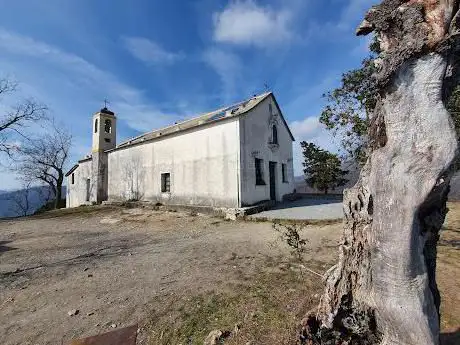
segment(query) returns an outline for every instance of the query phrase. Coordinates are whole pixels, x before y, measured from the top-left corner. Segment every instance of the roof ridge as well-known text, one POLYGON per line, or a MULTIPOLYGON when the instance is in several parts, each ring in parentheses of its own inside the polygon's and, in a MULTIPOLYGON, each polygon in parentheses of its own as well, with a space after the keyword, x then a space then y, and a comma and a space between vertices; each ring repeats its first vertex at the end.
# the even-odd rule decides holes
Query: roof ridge
MULTIPOLYGON (((194 121, 205 120, 209 122, 213 122, 228 116, 224 116, 229 110, 239 109, 239 106, 243 105, 244 103, 248 104, 252 100, 256 99, 260 99, 258 103, 274 92, 270 91, 244 99, 245 100, 234 103, 231 105, 225 106, 209 112, 203 113, 197 116, 187 120, 164 127, 159 128, 142 134, 124 141, 117 145, 115 149, 126 146, 136 141, 144 139, 145 142, 145 137, 157 133, 161 136, 161 132, 169 130, 175 127, 177 127, 179 131, 198 126, 200 124, 199 122, 196 126, 192 126, 187 128, 180 129, 180 126, 194 121), (221 115, 220 117, 213 119, 213 117, 217 116, 221 115), (208 119, 205 117, 210 117, 208 119)), ((232 116, 240 115, 253 108, 251 107, 238 114, 232 112, 231 115, 232 116)))

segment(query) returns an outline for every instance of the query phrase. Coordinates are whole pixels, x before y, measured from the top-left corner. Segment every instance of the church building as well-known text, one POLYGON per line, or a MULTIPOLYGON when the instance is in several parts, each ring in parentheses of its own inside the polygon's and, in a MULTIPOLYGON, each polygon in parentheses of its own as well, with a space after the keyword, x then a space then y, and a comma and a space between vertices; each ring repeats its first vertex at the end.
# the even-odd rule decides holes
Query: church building
POLYGON ((239 208, 268 200, 281 201, 284 195, 292 193, 295 189, 293 167, 293 146, 294 138, 272 92, 268 92, 238 103, 165 128, 153 131, 117 144, 116 139, 116 115, 105 107, 93 115, 92 123, 92 154, 81 160, 67 173, 67 208, 109 201, 149 201, 163 204, 239 208))

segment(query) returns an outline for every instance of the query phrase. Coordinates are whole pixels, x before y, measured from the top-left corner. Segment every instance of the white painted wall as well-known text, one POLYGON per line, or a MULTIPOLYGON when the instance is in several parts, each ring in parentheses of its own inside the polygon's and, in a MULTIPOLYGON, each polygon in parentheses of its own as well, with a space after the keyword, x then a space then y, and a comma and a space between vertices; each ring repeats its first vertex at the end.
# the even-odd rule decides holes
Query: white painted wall
POLYGON ((136 199, 154 201, 161 203, 229 207, 238 207, 239 135, 239 123, 237 117, 214 124, 193 129, 150 142, 109 152, 108 161, 108 195, 109 201, 136 199), (161 173, 171 173, 171 193, 161 193, 161 173))
POLYGON ((269 97, 262 102, 247 114, 240 117, 241 163, 241 199, 243 206, 252 205, 258 202, 270 199, 269 170, 269 161, 276 162, 276 200, 281 201, 283 196, 287 194, 292 193, 295 188, 293 166, 293 154, 292 149, 293 143, 288 131, 280 116, 276 119, 277 123, 279 147, 273 151, 268 147, 271 140, 271 133, 269 105, 271 102, 273 113, 281 114, 272 97, 269 97), (264 179, 267 185, 261 186, 256 186, 255 158, 263 159, 264 169, 264 179), (287 164, 287 171, 288 183, 282 183, 281 163, 287 164))
POLYGON ((86 180, 91 178, 92 168, 92 160, 86 160, 88 161, 81 162, 76 170, 70 175, 67 178, 67 188, 66 203, 66 207, 76 207, 85 204, 89 204, 86 200, 86 193, 87 189, 86 184, 86 180), (72 184, 72 174, 74 175, 74 184, 72 184))
MULTIPOLYGON (((280 202, 285 194, 293 193, 294 187, 292 141, 287 128, 280 116, 274 118, 270 113, 268 104, 272 104, 272 113, 282 115, 271 95, 246 114, 239 117, 230 118, 196 128, 191 129, 148 142, 113 150, 108 152, 108 201, 143 200, 168 204, 197 205, 220 207, 241 207, 270 199, 269 161, 276 162, 276 200, 280 202), (255 186, 255 157, 263 159, 264 167, 265 186, 255 186), (161 191, 161 173, 171 173, 171 190, 168 194, 161 191), (275 148, 270 147, 271 125, 274 119, 277 125, 279 146, 275 148), (287 166, 287 182, 282 182, 282 162, 287 166)), ((74 172, 75 184, 71 185, 71 176, 68 177, 67 207, 72 207, 87 203, 86 198, 86 180, 91 177, 91 160, 80 164, 74 172)))
POLYGON ((117 121, 115 116, 106 114, 104 113, 98 112, 93 115, 92 140, 92 152, 99 151, 103 151, 115 148, 116 146, 116 139, 117 121), (111 130, 107 133, 105 130, 105 120, 109 120, 111 124, 111 130))

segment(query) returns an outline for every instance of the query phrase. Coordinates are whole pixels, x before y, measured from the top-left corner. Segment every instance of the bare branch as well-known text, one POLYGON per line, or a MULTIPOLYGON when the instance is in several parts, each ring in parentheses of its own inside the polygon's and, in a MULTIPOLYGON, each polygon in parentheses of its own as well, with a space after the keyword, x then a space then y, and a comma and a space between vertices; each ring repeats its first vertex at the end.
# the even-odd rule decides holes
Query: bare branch
POLYGON ((17 90, 17 83, 7 78, 1 78, 0 81, 0 95, 13 92, 17 90))
MULTIPOLYGON (((25 131, 26 128, 32 124, 46 119, 46 115, 47 107, 32 99, 26 99, 21 101, 4 114, 0 114, 0 152, 5 153, 10 159, 17 145, 13 142, 18 138, 27 138, 25 131)), ((7 78, 0 78, 0 96, 1 96, 13 93, 17 91, 17 83, 7 78)))
POLYGON ((18 128, 26 126, 32 122, 36 122, 45 118, 45 112, 47 109, 47 107, 36 102, 34 100, 28 99, 22 103, 17 105, 14 109, 5 115, 0 121, 0 132, 7 130, 18 130, 18 128))
POLYGON ((30 199, 31 185, 31 181, 25 181, 23 184, 21 189, 15 192, 10 193, 11 197, 10 201, 13 203, 12 211, 16 214, 19 214, 24 217, 28 215, 30 210, 30 199))
POLYGON ((64 171, 69 155, 72 139, 70 133, 56 125, 52 119, 48 124, 49 131, 38 138, 29 140, 24 142, 16 149, 15 158, 14 171, 28 179, 43 182, 50 186, 56 197, 56 202, 55 206, 57 207, 61 198, 62 187, 64 180, 64 171))

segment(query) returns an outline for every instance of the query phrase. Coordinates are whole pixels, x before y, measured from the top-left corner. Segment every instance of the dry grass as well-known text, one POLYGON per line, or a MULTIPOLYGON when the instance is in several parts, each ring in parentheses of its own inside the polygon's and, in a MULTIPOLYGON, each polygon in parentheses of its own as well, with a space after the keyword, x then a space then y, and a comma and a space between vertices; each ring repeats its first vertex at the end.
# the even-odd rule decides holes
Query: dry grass
MULTIPOLYGON (((100 212, 104 210, 109 211, 116 208, 111 206, 95 205, 89 206, 84 205, 72 208, 66 208, 51 210, 25 218, 23 220, 34 219, 43 219, 56 218, 70 216, 89 214, 100 212)), ((19 219, 17 220, 21 220, 23 219, 19 219)))
POLYGON ((460 202, 456 202, 448 204, 449 210, 446 222, 442 230, 438 248, 437 279, 442 298, 441 311, 441 326, 443 330, 454 329, 460 327, 460 202))
MULTIPOLYGON (((145 328, 149 336, 148 345, 185 344, 201 344, 209 332, 216 329, 226 332, 225 345, 250 344, 263 344, 267 345, 294 344, 300 321, 308 312, 317 305, 319 296, 324 288, 320 279, 310 273, 296 269, 297 265, 292 259, 280 258, 272 259, 254 275, 246 276, 243 271, 239 280, 228 284, 225 289, 218 291, 207 291, 199 295, 178 297, 174 295, 164 298, 161 302, 163 308, 153 311, 145 328)), ((460 311, 459 273, 460 269, 460 203, 449 203, 450 212, 440 238, 438 258, 438 281, 442 297, 442 311, 441 326, 443 331, 442 344, 456 344, 459 339, 460 311)), ((318 272, 323 272, 331 263, 308 261, 305 265, 318 272)), ((329 250, 337 251, 333 245, 329 250)))
MULTIPOLYGON (((264 269, 251 276, 247 276, 242 272, 238 282, 229 283, 223 291, 209 291, 196 296, 179 298, 173 295, 162 300, 163 305, 162 309, 153 311, 146 329, 149 335, 148 344, 153 345, 180 344, 201 345, 211 330, 220 330, 226 334, 225 345, 248 344, 264 344, 268 345, 291 344, 295 343, 298 325, 302 319, 318 302, 323 286, 320 278, 299 269, 299 265, 294 262, 287 262, 280 258, 268 260, 264 269)), ((308 266, 320 272, 324 271, 325 264, 309 261, 308 266)))
MULTIPOLYGON (((43 215, 17 220, 1 221, 4 244, 0 268, 5 272, 42 264, 42 269, 24 271, 15 275, 15 285, 3 280, 2 292, 8 302, 2 305, 3 316, 0 328, 7 339, 2 339, 2 344, 31 343, 35 344, 60 343, 63 336, 69 339, 97 334, 111 329, 110 324, 116 321, 120 327, 132 324, 149 315, 139 335, 144 337, 142 345, 181 344, 201 344, 211 330, 218 329, 231 333, 225 341, 226 345, 252 344, 277 345, 294 343, 299 322, 317 304, 324 287, 318 276, 302 268, 286 248, 277 247, 277 234, 268 223, 246 222, 226 222, 221 219, 206 216, 194 217, 182 212, 174 213, 116 207, 92 206, 48 212, 43 215), (67 318, 67 306, 77 306, 82 314, 77 318, 67 318), (94 279, 87 276, 86 267, 90 268, 94 279), (86 313, 95 311, 95 315, 85 317, 86 313), (26 324, 21 322, 26 318, 30 321, 26 324)), ((444 332, 450 332, 451 344, 459 344, 457 327, 460 323, 459 273, 460 269, 460 203, 451 203, 448 217, 439 243, 438 280, 443 300, 441 325, 444 332)), ((306 225, 301 237, 309 240, 303 263, 307 269, 323 274, 337 258, 337 244, 341 229, 340 224, 321 224, 306 225)))

